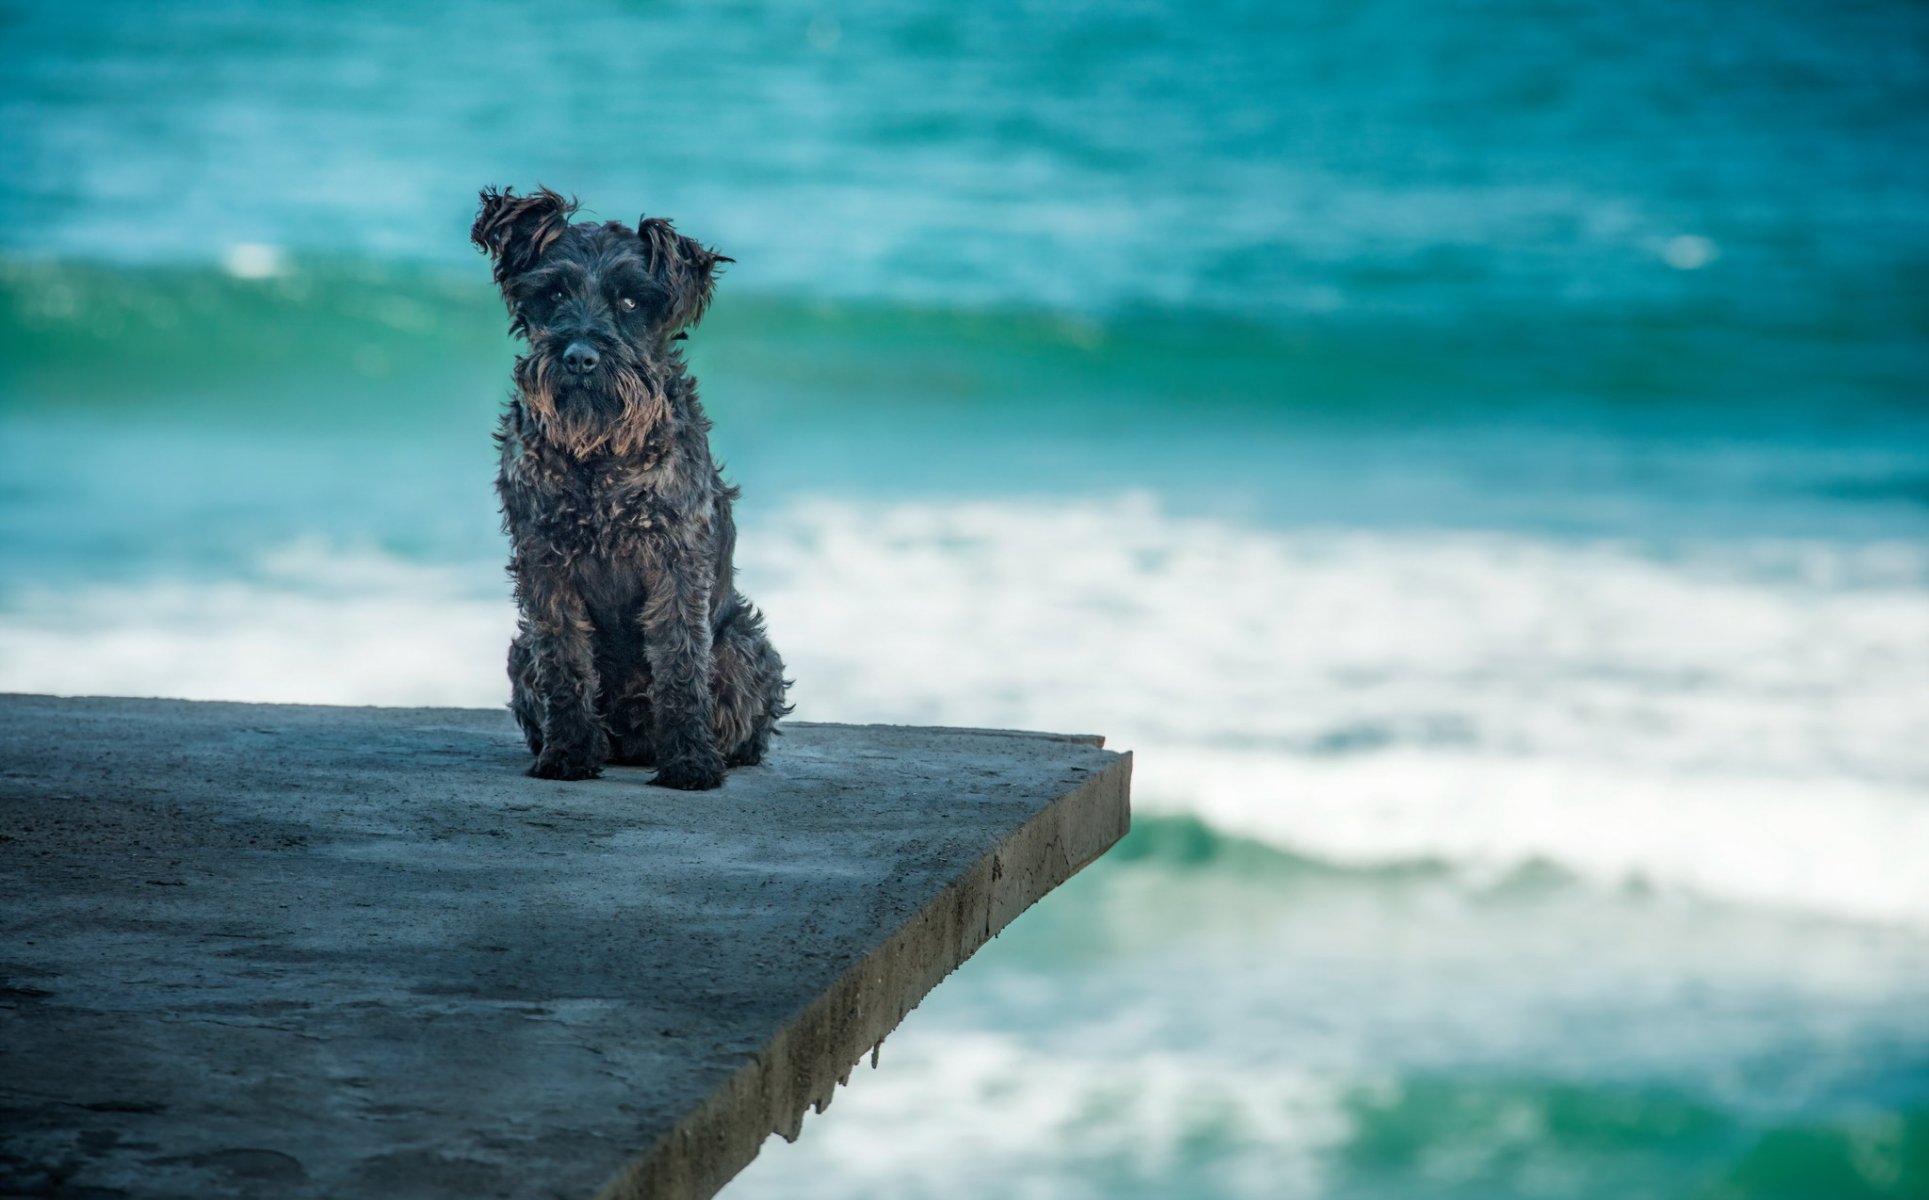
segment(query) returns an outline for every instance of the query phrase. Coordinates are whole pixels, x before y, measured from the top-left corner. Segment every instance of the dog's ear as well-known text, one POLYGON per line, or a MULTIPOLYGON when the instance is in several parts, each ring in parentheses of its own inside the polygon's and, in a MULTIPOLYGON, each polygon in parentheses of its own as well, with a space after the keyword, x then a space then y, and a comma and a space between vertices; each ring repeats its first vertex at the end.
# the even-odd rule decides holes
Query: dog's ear
POLYGON ((676 329, 698 324, 711 301, 719 266, 734 260, 702 245, 694 239, 678 234, 668 219, 639 217, 637 232, 651 269, 670 288, 673 298, 670 321, 676 329))
POLYGON ((495 281, 500 285, 534 265, 567 228, 579 204, 539 185, 535 192, 527 196, 516 196, 513 188, 484 188, 480 193, 480 207, 470 235, 473 243, 493 257, 495 281))

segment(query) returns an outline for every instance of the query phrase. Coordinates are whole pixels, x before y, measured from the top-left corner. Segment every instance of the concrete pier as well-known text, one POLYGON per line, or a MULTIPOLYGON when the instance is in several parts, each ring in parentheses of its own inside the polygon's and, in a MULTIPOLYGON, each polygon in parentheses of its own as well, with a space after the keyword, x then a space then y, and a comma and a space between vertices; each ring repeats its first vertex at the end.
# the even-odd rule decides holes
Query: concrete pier
POLYGON ((987 731, 793 724, 766 766, 735 771, 720 792, 687 794, 646 787, 647 770, 614 768, 594 783, 550 783, 523 776, 528 758, 504 712, 341 708, 0 696, 0 1195, 106 1198, 709 1197, 748 1163, 771 1131, 788 1134, 932 987, 1012 919, 1126 832, 1130 760, 1087 738, 987 731))

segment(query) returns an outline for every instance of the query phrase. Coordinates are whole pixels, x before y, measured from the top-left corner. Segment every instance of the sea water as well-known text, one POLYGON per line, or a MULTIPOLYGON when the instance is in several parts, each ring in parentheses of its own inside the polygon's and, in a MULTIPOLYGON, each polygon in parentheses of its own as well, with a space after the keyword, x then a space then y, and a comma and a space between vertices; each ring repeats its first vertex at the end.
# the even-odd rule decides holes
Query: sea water
POLYGON ((730 1190, 741 1197, 1896 1197, 1929 1195, 1929 162, 1929 12, 1909 4, 1023 4, 962 5, 23 5, 0 18, 0 688, 316 702, 499 705, 512 615, 492 497, 490 431, 512 355, 484 265, 464 240, 479 185, 550 183, 606 218, 664 215, 736 258, 691 351, 741 503, 741 574, 797 678, 798 718, 1091 730, 1136 753, 1134 833, 945 982, 793 1147, 775 1142, 730 1190))

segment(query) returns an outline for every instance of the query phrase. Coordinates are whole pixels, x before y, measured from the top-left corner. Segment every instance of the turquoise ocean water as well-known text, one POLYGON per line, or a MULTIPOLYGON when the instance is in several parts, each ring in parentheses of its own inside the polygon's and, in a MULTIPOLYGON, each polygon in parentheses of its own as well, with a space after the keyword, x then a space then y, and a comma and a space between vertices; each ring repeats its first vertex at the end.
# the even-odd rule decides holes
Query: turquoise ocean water
POLYGON ((1908 3, 1424 3, 844 5, 7 4, 0 22, 0 689, 340 702, 500 704, 510 611, 492 502, 489 434, 511 357, 485 267, 464 240, 479 185, 550 183, 607 217, 663 214, 737 258, 691 348, 742 501, 742 575, 794 669, 799 717, 1098 730, 1138 754, 1135 833, 940 987, 794 1146, 774 1142, 727 1194, 744 1197, 1917 1197, 1929 1195, 1929 69, 1929 11, 1908 3))

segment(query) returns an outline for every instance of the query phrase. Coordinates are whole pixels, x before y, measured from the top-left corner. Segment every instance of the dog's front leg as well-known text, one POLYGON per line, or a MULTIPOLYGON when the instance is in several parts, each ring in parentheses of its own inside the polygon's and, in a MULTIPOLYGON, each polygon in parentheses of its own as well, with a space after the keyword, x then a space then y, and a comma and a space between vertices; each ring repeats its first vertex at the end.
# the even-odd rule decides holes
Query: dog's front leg
POLYGON ((659 770, 651 784, 687 790, 704 790, 720 786, 724 779, 724 762, 716 740, 713 718, 712 667, 712 637, 709 620, 710 594, 708 586, 691 577, 698 572, 667 563, 665 569, 655 573, 651 596, 643 611, 645 651, 650 666, 653 739, 659 770))
POLYGON ((541 711, 542 746, 530 774, 544 779, 579 780, 598 777, 608 756, 608 736, 596 711, 598 684, 592 641, 592 623, 580 594, 568 581, 553 578, 537 579, 534 572, 517 574, 523 610, 523 640, 531 659, 529 674, 541 711))

